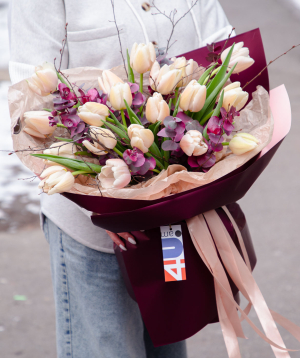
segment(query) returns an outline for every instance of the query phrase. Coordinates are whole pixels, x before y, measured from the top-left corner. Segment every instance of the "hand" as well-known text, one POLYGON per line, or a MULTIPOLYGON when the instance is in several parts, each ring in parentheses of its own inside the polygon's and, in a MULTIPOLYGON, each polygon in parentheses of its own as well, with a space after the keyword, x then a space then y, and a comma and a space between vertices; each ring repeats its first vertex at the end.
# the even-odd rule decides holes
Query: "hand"
POLYGON ((122 250, 127 251, 126 246, 125 248, 124 243, 120 238, 120 237, 124 239, 134 245, 136 245, 136 241, 134 240, 133 235, 127 232, 118 233, 118 234, 106 230, 107 233, 115 244, 119 246, 122 250))

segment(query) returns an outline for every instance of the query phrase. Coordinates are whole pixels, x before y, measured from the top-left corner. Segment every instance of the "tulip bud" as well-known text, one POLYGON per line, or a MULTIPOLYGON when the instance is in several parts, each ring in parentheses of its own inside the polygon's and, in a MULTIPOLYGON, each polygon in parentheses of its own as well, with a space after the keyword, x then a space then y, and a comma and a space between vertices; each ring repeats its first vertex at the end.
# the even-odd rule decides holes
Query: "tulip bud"
POLYGON ((151 68, 149 82, 152 89, 164 95, 169 94, 174 91, 179 82, 181 78, 181 70, 177 69, 171 69, 166 63, 161 69, 159 64, 156 60, 151 68))
POLYGON ((226 111, 229 111, 232 106, 236 108, 237 112, 238 111, 244 107, 248 100, 249 96, 249 94, 240 87, 240 82, 234 82, 224 88, 224 94, 222 107, 224 107, 226 111))
POLYGON ((94 154, 99 155, 103 155, 107 153, 107 149, 112 149, 116 146, 117 142, 117 140, 114 134, 111 130, 104 128, 95 127, 91 126, 90 129, 90 134, 93 140, 93 144, 87 140, 85 140, 81 143, 94 154))
POLYGON ((108 70, 104 70, 102 73, 102 78, 100 77, 98 77, 98 81, 100 89, 105 93, 109 95, 110 93, 111 87, 115 85, 117 83, 124 83, 119 77, 112 72, 108 70))
POLYGON ((50 195, 57 193, 65 192, 70 190, 74 184, 75 180, 73 175, 63 167, 59 165, 55 165, 48 168, 43 171, 40 177, 45 179, 39 183, 39 188, 50 195))
POLYGON ((22 130, 32 136, 42 138, 46 138, 53 134, 56 128, 56 126, 50 126, 49 117, 49 112, 45 111, 30 111, 24 113, 24 120, 25 126, 22 130))
POLYGON ((208 148, 207 144, 203 141, 202 133, 196 130, 189 130, 182 138, 180 142, 180 146, 184 153, 188 155, 189 156, 199 156, 206 153, 208 149, 208 148))
POLYGON ((77 152, 76 146, 72 143, 62 141, 54 143, 49 147, 49 148, 43 151, 43 154, 54 155, 60 156, 58 155, 64 156, 68 155, 70 157, 71 155, 72 157, 74 153, 77 152))
POLYGON ((124 100, 128 103, 129 106, 133 105, 132 104, 132 96, 130 88, 128 84, 129 83, 116 83, 111 89, 109 99, 112 106, 113 107, 117 110, 121 110, 126 108, 124 100))
POLYGON ((109 111, 107 106, 106 105, 95 102, 88 102, 78 108, 78 115, 82 121, 92 126, 98 126, 98 127, 102 126, 104 122, 109 115, 109 111))
POLYGON ((98 176, 102 187, 106 189, 112 188, 119 189, 123 188, 130 183, 131 179, 131 175, 128 167, 126 163, 121 159, 108 159, 105 166, 103 166, 101 172, 98 176))
POLYGON ((177 85, 177 87, 181 87, 186 86, 194 77, 196 80, 197 76, 199 79, 199 75, 197 72, 198 65, 197 62, 191 59, 187 61, 185 57, 181 57, 175 58, 177 57, 170 58, 172 59, 170 60, 174 62, 170 65, 170 70, 177 69, 181 72, 181 79, 182 79, 177 85))
POLYGON ((131 140, 131 146, 139 149, 144 153, 148 152, 148 148, 153 144, 154 140, 154 135, 152 131, 148 129, 146 129, 141 125, 135 124, 131 124, 128 128, 128 135, 131 140))
POLYGON ((29 86, 32 91, 41 96, 46 96, 50 94, 52 92, 56 90, 58 83, 58 79, 54 65, 46 62, 42 64, 44 65, 38 66, 35 68, 35 72, 30 79, 27 80, 29 86))
POLYGON ((134 43, 134 44, 131 51, 130 58, 130 64, 133 69, 134 70, 139 73, 142 74, 150 70, 153 64, 156 59, 156 55, 154 46, 150 41, 147 45, 134 43))
POLYGON ((241 155, 250 151, 256 148, 259 142, 260 141, 250 134, 246 133, 239 133, 235 135, 234 135, 230 142, 229 143, 229 147, 234 154, 237 155, 241 155))
POLYGON ((149 98, 146 105, 146 116, 147 120, 151 123, 155 123, 159 121, 163 122, 164 118, 170 115, 170 110, 168 105, 164 99, 163 101, 162 95, 159 93, 155 92, 152 97, 149 98))
POLYGON ((192 80, 187 86, 181 94, 179 106, 185 111, 198 112, 202 109, 205 103, 206 97, 206 86, 202 85, 199 84, 196 80, 192 80))
MULTIPOLYGON (((249 67, 255 62, 249 55, 249 49, 245 47, 242 46, 244 46, 244 42, 240 42, 236 44, 235 43, 234 47, 228 67, 230 70, 237 62, 237 64, 233 72, 233 73, 237 73, 241 72, 249 67)), ((230 46, 222 52, 221 57, 222 62, 224 62, 230 50, 230 46)))

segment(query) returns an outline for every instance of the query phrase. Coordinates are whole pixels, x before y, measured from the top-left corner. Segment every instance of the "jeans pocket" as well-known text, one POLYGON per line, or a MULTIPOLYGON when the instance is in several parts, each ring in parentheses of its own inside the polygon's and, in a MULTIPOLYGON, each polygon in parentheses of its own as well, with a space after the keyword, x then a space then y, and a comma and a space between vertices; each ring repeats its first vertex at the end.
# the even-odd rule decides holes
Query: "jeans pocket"
POLYGON ((42 229, 43 230, 46 241, 49 243, 49 224, 48 220, 49 221, 47 217, 42 213, 41 213, 42 229))

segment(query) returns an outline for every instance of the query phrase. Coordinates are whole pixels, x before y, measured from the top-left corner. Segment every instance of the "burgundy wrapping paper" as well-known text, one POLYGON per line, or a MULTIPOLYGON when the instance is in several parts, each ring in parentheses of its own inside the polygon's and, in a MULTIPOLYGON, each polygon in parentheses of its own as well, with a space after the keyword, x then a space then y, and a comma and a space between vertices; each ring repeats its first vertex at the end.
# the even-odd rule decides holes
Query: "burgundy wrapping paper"
MULTIPOLYGON (((163 259, 159 227, 147 230, 143 233, 133 231, 139 246, 127 245, 127 251, 123 252, 115 245, 115 251, 127 289, 131 297, 137 301, 144 321, 154 346, 158 346, 173 343, 187 338, 193 335, 210 323, 218 322, 218 320, 213 277, 197 253, 190 236, 185 221, 175 223, 181 225, 182 229, 185 256, 187 281, 165 282, 164 278, 163 259)), ((245 217, 238 204, 234 203, 227 206, 238 225, 243 237, 250 261, 252 270, 256 263, 256 258, 245 217)), ((242 255, 236 234, 231 223, 222 209, 216 209, 217 212, 237 247, 242 255)), ((238 301, 238 290, 228 275, 228 277, 233 293, 238 301)))
MULTIPOLYGON (((264 151, 263 155, 258 155, 234 171, 218 180, 198 188, 164 198, 152 201, 119 199, 63 193, 66 197, 82 207, 97 214, 92 216, 92 220, 95 225, 114 232, 131 232, 137 239, 137 246, 126 242, 127 252, 123 252, 116 246, 115 251, 129 293, 138 303, 142 316, 154 345, 158 346, 175 342, 188 338, 208 324, 218 320, 213 278, 198 254, 193 244, 186 225, 185 220, 204 212, 215 209, 226 227, 238 249, 240 249, 235 233, 229 220, 224 212, 220 207, 226 205, 240 228, 242 235, 250 259, 252 270, 257 262, 245 217, 239 207, 235 202, 244 196, 269 163, 288 131, 283 134, 280 133, 264 151), (187 281, 164 282, 163 259, 159 226, 178 223, 182 225, 187 281), (147 230, 142 233, 138 230, 147 230)), ((243 41, 245 46, 249 47, 251 55, 255 60, 255 64, 247 70, 238 75, 231 76, 233 81, 240 81, 242 86, 262 70, 266 66, 266 62, 259 28, 233 38, 228 41, 228 46, 235 42, 243 41)), ((256 90, 256 85, 261 85, 269 92, 268 72, 266 70, 247 87, 247 91, 251 93, 256 90)), ((205 47, 183 55, 188 59, 192 58, 204 66, 208 64, 205 58, 209 52, 205 47)), ((229 277, 232 289, 237 299, 238 291, 229 277)), ((223 46, 224 40, 217 43, 223 46)))

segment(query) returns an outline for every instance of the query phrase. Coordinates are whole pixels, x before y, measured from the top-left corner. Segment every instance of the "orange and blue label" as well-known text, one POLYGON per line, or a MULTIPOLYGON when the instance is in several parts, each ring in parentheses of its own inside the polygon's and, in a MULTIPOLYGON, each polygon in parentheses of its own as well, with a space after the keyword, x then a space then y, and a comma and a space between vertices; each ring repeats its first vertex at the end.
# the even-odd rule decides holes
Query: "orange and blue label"
POLYGON ((165 282, 186 280, 186 273, 184 251, 181 225, 172 225, 168 226, 160 226, 161 233, 162 247, 163 256, 164 270, 165 282))

